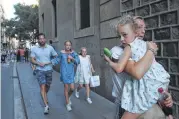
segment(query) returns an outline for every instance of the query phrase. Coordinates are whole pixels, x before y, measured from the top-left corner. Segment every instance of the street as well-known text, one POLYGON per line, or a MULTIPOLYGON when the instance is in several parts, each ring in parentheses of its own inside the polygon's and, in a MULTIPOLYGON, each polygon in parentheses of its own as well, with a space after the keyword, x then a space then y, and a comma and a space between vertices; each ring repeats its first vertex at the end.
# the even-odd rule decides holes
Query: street
POLYGON ((1 91, 1 97, 2 103, 1 101, 2 106, 1 104, 1 109, 2 119, 14 119, 14 92, 12 75, 13 69, 13 64, 11 63, 12 64, 7 65, 9 64, 1 64, 1 75, 2 73, 1 82, 1 87, 2 85, 1 89, 2 93, 1 91))

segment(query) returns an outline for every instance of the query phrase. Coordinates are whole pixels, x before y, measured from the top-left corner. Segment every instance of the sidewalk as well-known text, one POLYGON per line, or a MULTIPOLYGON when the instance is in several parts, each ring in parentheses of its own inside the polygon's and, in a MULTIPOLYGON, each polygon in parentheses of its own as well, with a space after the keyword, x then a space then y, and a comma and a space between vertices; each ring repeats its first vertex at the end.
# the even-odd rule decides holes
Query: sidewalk
POLYGON ((73 94, 71 98, 72 102, 72 109, 74 109, 70 112, 67 111, 65 105, 65 100, 63 92, 64 91, 63 86, 59 79, 59 73, 55 71, 53 73, 53 79, 50 91, 49 90, 48 97, 50 109, 50 113, 48 115, 44 115, 43 112, 43 102, 41 98, 40 93, 39 85, 37 81, 35 76, 33 76, 32 70, 29 64, 25 63, 21 63, 17 64, 17 70, 20 82, 20 84, 24 101, 27 115, 28 119, 114 119, 115 111, 116 108, 114 104, 106 99, 97 94, 93 92, 91 92, 91 98, 93 102, 90 106, 85 99, 85 91, 84 89, 80 90, 80 97, 78 100, 73 94))

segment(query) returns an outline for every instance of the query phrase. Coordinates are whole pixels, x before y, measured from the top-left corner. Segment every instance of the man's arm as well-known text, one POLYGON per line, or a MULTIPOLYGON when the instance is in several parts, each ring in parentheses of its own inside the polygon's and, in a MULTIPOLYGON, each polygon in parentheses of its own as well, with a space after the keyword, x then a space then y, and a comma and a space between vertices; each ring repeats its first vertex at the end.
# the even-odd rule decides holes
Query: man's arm
POLYGON ((37 65, 38 65, 38 63, 35 59, 35 57, 31 57, 31 60, 32 64, 37 65))
MULTIPOLYGON (((139 80, 140 80, 149 69, 153 61, 154 56, 155 58, 154 54, 156 54, 151 50, 147 50, 146 54, 137 62, 135 62, 131 60, 129 60, 125 68, 125 71, 131 75, 132 76, 139 80)), ((156 44, 151 42, 149 43, 148 44, 149 49, 152 49, 156 51, 158 49, 156 44)))

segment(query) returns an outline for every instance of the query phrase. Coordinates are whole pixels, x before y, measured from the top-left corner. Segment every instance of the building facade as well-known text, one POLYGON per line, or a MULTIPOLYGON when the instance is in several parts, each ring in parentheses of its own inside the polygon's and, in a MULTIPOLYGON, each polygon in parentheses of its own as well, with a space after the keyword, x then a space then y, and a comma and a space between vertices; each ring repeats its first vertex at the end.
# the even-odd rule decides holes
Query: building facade
POLYGON ((109 67, 105 62, 102 56, 104 47, 112 48, 115 45, 119 44, 120 40, 117 35, 113 27, 111 27, 116 20, 120 19, 120 16, 127 14, 139 15, 144 17, 147 27, 146 35, 147 39, 151 39, 157 43, 160 49, 158 52, 157 60, 161 63, 170 74, 171 76, 171 80, 169 89, 172 94, 174 101, 174 113, 175 117, 179 118, 179 0, 47 0, 40 0, 39 7, 39 20, 40 32, 45 32, 47 39, 53 39, 55 47, 59 52, 64 46, 64 41, 71 40, 76 51, 80 51, 80 47, 86 46, 88 50, 88 54, 90 54, 92 62, 96 71, 100 75, 101 81, 101 86, 94 89, 97 93, 101 95, 110 100, 114 100, 111 95, 112 87, 112 83, 110 75, 110 71, 109 67))
POLYGON ((0 5, 0 38, 1 44, 1 48, 3 48, 3 46, 4 46, 6 42, 5 41, 5 30, 3 26, 2 25, 3 19, 4 21, 4 10, 1 4, 0 5))

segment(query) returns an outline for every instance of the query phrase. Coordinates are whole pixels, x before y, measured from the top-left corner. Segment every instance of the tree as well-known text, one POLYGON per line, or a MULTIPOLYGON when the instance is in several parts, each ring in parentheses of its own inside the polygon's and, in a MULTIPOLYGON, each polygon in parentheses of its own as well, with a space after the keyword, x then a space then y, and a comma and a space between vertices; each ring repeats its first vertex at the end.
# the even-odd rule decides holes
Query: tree
POLYGON ((6 28, 6 35, 10 37, 16 37, 20 40, 24 39, 22 40, 34 39, 36 35, 38 32, 38 6, 36 5, 28 5, 20 4, 21 3, 14 5, 15 11, 15 13, 16 17, 9 20, 5 20, 3 23, 3 24, 6 28))

